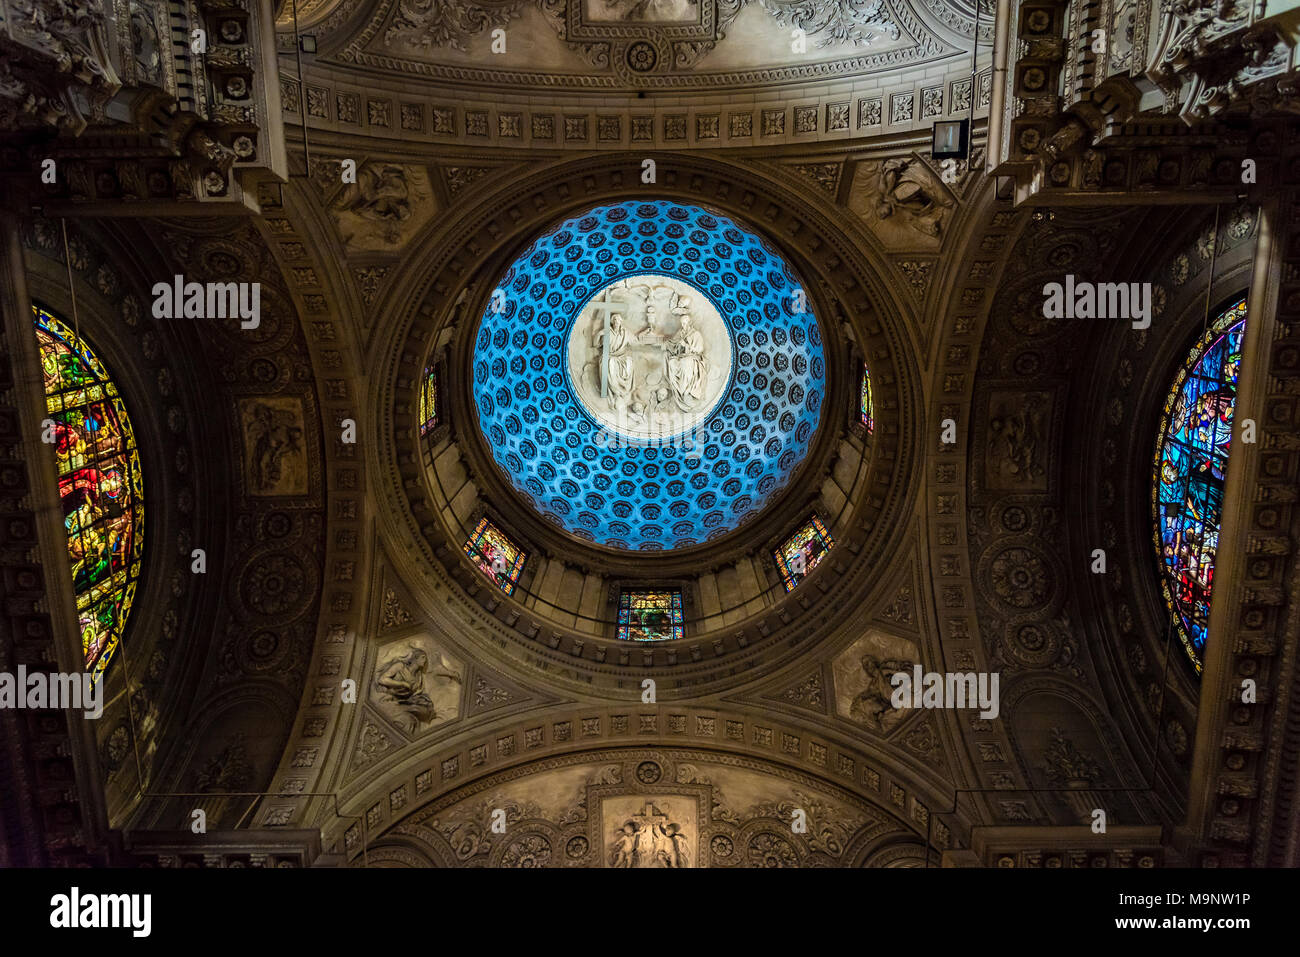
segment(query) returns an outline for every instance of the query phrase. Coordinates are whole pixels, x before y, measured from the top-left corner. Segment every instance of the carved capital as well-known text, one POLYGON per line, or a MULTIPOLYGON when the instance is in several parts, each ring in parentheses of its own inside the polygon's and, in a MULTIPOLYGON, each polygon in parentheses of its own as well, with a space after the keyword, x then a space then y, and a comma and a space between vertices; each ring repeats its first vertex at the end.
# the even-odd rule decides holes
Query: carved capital
POLYGON ((1245 0, 1192 0, 1175 5, 1173 13, 1177 23, 1166 32, 1166 42, 1157 52, 1147 76, 1165 91, 1170 111, 1181 103, 1181 116, 1189 123, 1211 120, 1233 109, 1246 109, 1255 114, 1298 109, 1293 101, 1298 53, 1290 31, 1274 18, 1253 21, 1245 0))
POLYGON ((78 133, 101 111, 104 103, 122 86, 108 54, 106 0, 0 0, 0 132, 43 127, 78 133))

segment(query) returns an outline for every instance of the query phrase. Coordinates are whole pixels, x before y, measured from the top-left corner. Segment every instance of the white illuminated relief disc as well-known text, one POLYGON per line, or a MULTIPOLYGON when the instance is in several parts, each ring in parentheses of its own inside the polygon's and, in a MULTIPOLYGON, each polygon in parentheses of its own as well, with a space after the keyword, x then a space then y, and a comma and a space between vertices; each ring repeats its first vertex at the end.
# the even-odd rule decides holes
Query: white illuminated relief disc
POLYGON ((585 304, 569 332, 567 355, 569 379, 581 404, 601 426, 624 437, 646 441, 665 439, 690 431, 709 418, 730 382, 733 346, 725 322, 709 299, 689 284, 665 275, 647 274, 625 278, 603 288, 585 304))

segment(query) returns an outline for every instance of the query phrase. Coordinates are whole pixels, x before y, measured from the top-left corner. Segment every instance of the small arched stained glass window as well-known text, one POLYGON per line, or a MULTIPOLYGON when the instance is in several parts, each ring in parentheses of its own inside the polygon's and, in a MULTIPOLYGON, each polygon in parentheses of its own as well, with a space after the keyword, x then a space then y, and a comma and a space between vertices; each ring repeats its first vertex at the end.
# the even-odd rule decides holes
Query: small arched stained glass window
POLYGON ((45 427, 52 436, 57 461, 58 481, 86 668, 97 678, 107 666, 123 634, 134 601, 144 551, 144 495, 138 448, 124 401, 103 363, 73 329, 45 310, 33 307, 40 350, 48 414, 45 427))
POLYGON ((864 365, 861 378, 860 413, 861 421, 866 430, 867 434, 872 434, 874 430, 874 404, 869 369, 864 365))
POLYGON ((484 516, 478 523, 465 546, 465 552, 474 563, 508 595, 513 592, 526 559, 526 554, 484 516))
POLYGON ((438 422, 436 370, 431 363, 425 371, 420 393, 420 436, 426 435, 436 427, 438 422))
POLYGON ((617 635, 620 640, 645 641, 678 640, 684 636, 684 617, 682 595, 679 589, 657 589, 653 590, 623 590, 620 594, 617 635))
POLYGON ((1199 674, 1206 641, 1221 519, 1223 490, 1231 443, 1235 403, 1247 309, 1244 297, 1222 313, 1196 343, 1174 380, 1164 406, 1155 456, 1152 499, 1155 525, 1155 544, 1161 561, 1161 588, 1187 655, 1199 674))
POLYGON ((791 591, 821 562, 833 544, 832 536, 815 514, 810 520, 791 536, 774 555, 786 592, 791 591))

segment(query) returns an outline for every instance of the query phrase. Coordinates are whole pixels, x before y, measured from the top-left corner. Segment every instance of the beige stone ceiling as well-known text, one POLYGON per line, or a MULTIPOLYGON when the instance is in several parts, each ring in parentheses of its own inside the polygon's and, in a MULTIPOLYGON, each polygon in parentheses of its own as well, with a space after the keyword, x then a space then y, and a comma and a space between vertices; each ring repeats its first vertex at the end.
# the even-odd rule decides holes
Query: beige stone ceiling
POLYGON ((755 80, 795 78, 814 70, 840 72, 931 58, 943 50, 904 4, 893 11, 881 0, 825 6, 805 20, 799 4, 769 0, 765 3, 740 3, 709 0, 577 0, 531 4, 522 1, 476 8, 461 2, 438 4, 420 0, 387 0, 376 4, 364 29, 350 39, 337 58, 362 65, 394 65, 403 72, 439 76, 458 69, 470 78, 484 72, 507 85, 586 87, 597 77, 612 73, 628 80, 659 81, 666 75, 674 78, 672 85, 688 85, 687 75, 709 82, 733 82, 749 74, 755 80), (796 49, 791 30, 802 23, 807 42, 796 49))
MULTIPOLYGON (((860 130, 905 119, 922 112, 919 82, 943 88, 971 72, 970 53, 974 32, 973 9, 951 0, 841 0, 830 5, 799 0, 515 0, 472 4, 464 0, 339 0, 335 3, 302 3, 298 9, 298 31, 314 35, 320 52, 303 58, 306 75, 377 93, 450 86, 472 97, 482 90, 529 99, 572 95, 600 91, 615 96, 607 105, 673 93, 711 102, 720 99, 748 100, 760 93, 769 101, 822 96, 840 89, 866 92, 890 89, 914 92, 916 103, 864 108, 860 130)), ((298 69, 290 7, 285 8, 278 23, 282 75, 292 80, 298 69)), ((938 97, 930 93, 925 120, 944 112, 938 97)), ((969 108, 969 92, 945 91, 943 100, 963 99, 969 108)), ((828 118, 825 127, 847 131, 853 124, 835 125, 828 118)), ((986 49, 992 37, 981 26, 981 43, 986 49)), ((773 126, 755 136, 779 135, 773 126)))

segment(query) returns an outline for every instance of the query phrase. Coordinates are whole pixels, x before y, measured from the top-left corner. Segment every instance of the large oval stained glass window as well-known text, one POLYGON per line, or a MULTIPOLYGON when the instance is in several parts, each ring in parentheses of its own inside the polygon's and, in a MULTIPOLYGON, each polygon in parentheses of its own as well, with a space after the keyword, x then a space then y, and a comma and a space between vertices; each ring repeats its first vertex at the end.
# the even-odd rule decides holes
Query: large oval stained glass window
POLYGON ((1161 587, 1186 653, 1199 674, 1206 640, 1218 544, 1224 483, 1230 449, 1237 384, 1247 311, 1244 297, 1222 313, 1199 339, 1175 379, 1164 406, 1156 452, 1153 497, 1156 544, 1161 563, 1161 587))
POLYGON ((120 640, 132 607, 143 556, 144 497, 138 450, 127 410, 117 388, 100 359, 71 327, 41 308, 33 307, 41 358, 50 429, 57 458, 58 481, 86 669, 98 678, 107 666, 120 640))

